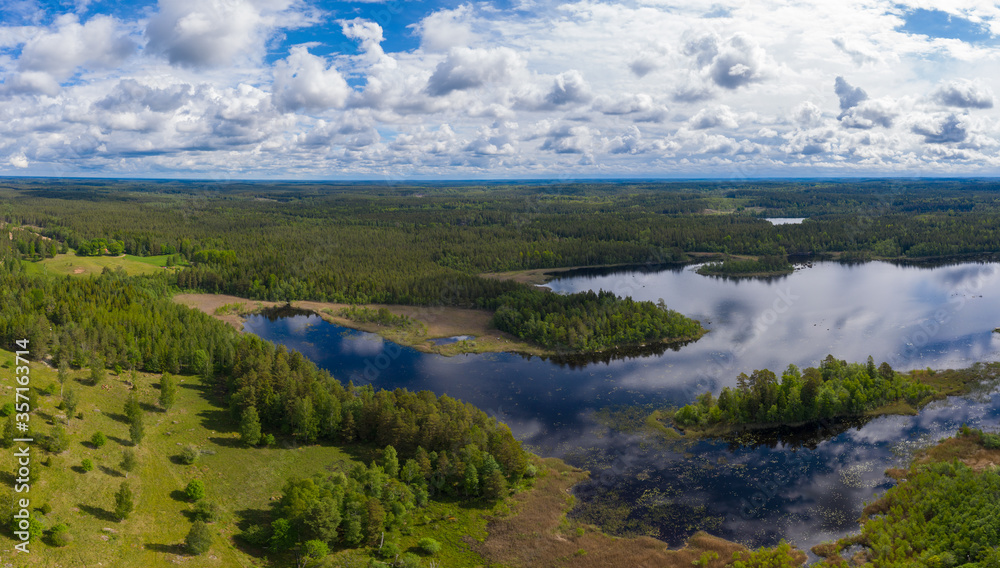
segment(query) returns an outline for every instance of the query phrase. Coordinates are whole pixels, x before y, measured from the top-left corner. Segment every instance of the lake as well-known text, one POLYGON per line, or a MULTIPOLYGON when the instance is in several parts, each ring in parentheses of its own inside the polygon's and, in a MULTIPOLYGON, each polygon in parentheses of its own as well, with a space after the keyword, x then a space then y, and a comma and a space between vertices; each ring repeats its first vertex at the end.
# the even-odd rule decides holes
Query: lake
POLYGON ((1000 265, 985 262, 921 268, 879 262, 856 265, 824 262, 798 266, 791 275, 768 279, 738 280, 697 275, 695 266, 617 270, 582 270, 565 273, 547 285, 558 293, 603 289, 645 300, 665 299, 667 305, 703 322, 709 332, 699 341, 655 354, 633 354, 606 361, 554 361, 505 353, 448 357, 426 354, 384 341, 378 336, 334 326, 313 315, 248 318, 244 329, 298 350, 342 380, 384 388, 427 389, 471 402, 506 423, 530 450, 591 470, 593 479, 576 489, 580 504, 573 513, 622 534, 649 533, 677 546, 696 528, 756 546, 773 544, 783 537, 804 548, 854 530, 864 502, 891 486, 882 473, 886 468, 905 463, 913 450, 954 432, 963 422, 989 428, 1000 424, 1000 399, 992 388, 973 397, 935 402, 915 417, 891 416, 856 424, 832 424, 772 440, 704 441, 684 448, 633 431, 626 426, 651 408, 686 404, 703 392, 736 385, 737 374, 767 367, 779 373, 786 365, 813 366, 828 354, 851 361, 864 361, 870 354, 898 369, 964 367, 974 362, 1000 360, 1000 337, 991 331, 1000 325, 1000 265))

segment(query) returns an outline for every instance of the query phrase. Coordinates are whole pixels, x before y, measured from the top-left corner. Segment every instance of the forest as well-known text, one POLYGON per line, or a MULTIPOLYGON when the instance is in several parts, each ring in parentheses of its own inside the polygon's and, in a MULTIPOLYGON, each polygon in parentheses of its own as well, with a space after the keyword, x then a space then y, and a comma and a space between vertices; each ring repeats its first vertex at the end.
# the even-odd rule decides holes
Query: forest
MULTIPOLYGON (((35 359, 48 359, 55 368, 88 369, 92 387, 101 384, 109 367, 119 375, 132 369, 165 374, 162 385, 173 385, 169 374, 198 374, 213 396, 227 405, 246 445, 273 444, 275 434, 305 445, 322 442, 360 448, 382 447, 380 462, 317 483, 290 479, 280 515, 271 524, 248 529, 244 539, 279 552, 315 541, 334 550, 369 545, 376 534, 396 530, 409 512, 435 498, 503 500, 525 475, 535 475, 526 454, 508 427, 472 405, 428 392, 390 391, 345 385, 301 355, 248 334, 241 334, 214 318, 171 302, 165 275, 131 277, 111 270, 96 278, 51 277, 26 274, 23 263, 9 257, 0 264, 0 342, 7 345, 27 337, 35 359)), ((140 405, 131 395, 124 413, 130 424, 133 445, 140 443, 143 433, 140 405)), ((52 452, 62 451, 66 444, 57 424, 44 443, 52 452)), ((62 403, 73 408, 74 387, 68 385, 62 403)), ((8 445, 17 434, 9 425, 5 430, 8 445)))
MULTIPOLYGON (((552 312, 564 304, 546 297, 545 292, 510 280, 485 278, 482 273, 562 267, 625 264, 653 266, 690 261, 692 252, 758 256, 761 266, 728 262, 706 269, 723 275, 788 269, 781 256, 839 254, 846 260, 925 258, 1000 253, 1000 184, 987 180, 932 180, 758 181, 736 184, 697 181, 685 182, 520 184, 341 184, 238 182, 226 184, 169 181, 59 180, 9 179, 0 184, 0 219, 9 231, 8 245, 19 259, 36 261, 70 249, 80 255, 169 255, 171 265, 182 266, 168 284, 184 289, 276 301, 296 300, 501 308, 506 303, 508 317, 498 320, 508 330, 557 349, 597 351, 619 347, 624 337, 645 341, 649 330, 666 333, 657 340, 677 340, 690 335, 674 314, 617 300, 604 301, 599 312, 642 328, 620 335, 612 324, 582 339, 573 318, 552 312), (807 216, 801 225, 771 225, 764 217, 807 216)), ((578 314, 593 311, 580 296, 578 314)))
POLYGON ((860 533, 814 547, 813 552, 825 558, 818 566, 848 566, 842 555, 845 550, 861 548, 859 556, 865 566, 988 567, 1000 566, 1000 550, 996 547, 1000 534, 1000 518, 995 497, 1000 490, 1000 476, 993 467, 983 468, 968 465, 985 452, 995 452, 1000 446, 1000 436, 963 425, 956 435, 920 452, 908 469, 888 471, 901 482, 867 505, 860 520, 860 533))
POLYGON ((857 416, 894 402, 903 401, 917 408, 936 394, 934 388, 896 372, 886 363, 876 366, 871 356, 866 363, 848 363, 828 355, 817 368, 809 367, 802 371, 790 364, 779 380, 773 372, 765 369, 739 375, 737 388, 725 387, 716 399, 710 391, 699 396, 697 402, 680 408, 673 416, 674 423, 683 428, 701 429, 722 426, 795 424, 823 419, 857 416))

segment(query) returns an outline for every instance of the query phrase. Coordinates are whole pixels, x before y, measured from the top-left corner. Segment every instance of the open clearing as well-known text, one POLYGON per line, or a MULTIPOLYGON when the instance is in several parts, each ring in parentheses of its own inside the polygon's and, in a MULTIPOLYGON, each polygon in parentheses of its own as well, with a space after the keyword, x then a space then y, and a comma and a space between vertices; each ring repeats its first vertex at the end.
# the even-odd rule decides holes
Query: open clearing
POLYGON ((35 262, 25 262, 28 270, 35 273, 65 275, 66 274, 79 276, 100 275, 105 267, 113 270, 120 268, 130 275, 153 274, 167 270, 175 270, 180 267, 165 268, 166 262, 170 255, 143 257, 128 255, 124 255, 116 257, 107 256, 85 257, 72 253, 59 254, 55 257, 35 262))

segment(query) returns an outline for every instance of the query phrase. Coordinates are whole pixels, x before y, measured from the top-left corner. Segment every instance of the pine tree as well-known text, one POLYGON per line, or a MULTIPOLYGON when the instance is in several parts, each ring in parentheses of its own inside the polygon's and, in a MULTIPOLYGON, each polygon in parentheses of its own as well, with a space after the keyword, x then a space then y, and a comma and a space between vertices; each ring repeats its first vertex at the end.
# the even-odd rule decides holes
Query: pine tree
POLYGON ((170 410, 175 403, 177 388, 176 381, 172 375, 168 373, 164 373, 161 378, 160 385, 159 405, 166 411, 170 410))
POLYGON ((253 446, 259 443, 261 436, 261 426, 258 414, 256 408, 251 405, 243 411, 239 427, 242 443, 247 446, 253 446))
POLYGON ((115 495, 115 508, 114 512, 116 517, 122 520, 127 518, 134 508, 134 496, 127 482, 123 481, 118 491, 115 495))

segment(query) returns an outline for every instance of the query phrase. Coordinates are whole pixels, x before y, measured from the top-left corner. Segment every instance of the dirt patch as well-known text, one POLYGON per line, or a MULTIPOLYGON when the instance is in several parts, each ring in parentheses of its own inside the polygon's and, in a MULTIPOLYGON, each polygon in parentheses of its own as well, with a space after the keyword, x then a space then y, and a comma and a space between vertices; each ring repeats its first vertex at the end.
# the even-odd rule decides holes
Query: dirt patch
POLYGON ((81 274, 85 272, 85 269, 83 268, 77 268, 73 270, 73 274, 81 274))

